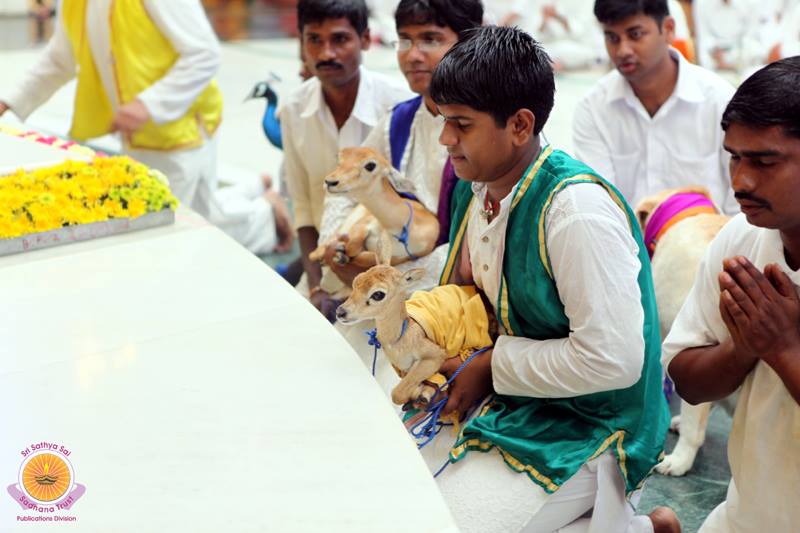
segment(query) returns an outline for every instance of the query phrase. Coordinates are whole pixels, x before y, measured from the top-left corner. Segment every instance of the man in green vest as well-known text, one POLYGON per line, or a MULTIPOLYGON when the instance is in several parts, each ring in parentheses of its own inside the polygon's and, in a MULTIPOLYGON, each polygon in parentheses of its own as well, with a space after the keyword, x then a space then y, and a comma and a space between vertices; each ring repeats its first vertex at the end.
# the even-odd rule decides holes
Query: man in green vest
MULTIPOLYGON (((485 295, 501 327, 494 348, 469 362, 452 383, 444 413, 463 413, 489 396, 464 426, 449 454, 451 462, 437 480, 462 531, 552 531, 570 525, 571 530, 680 532, 675 513, 660 507, 648 516, 633 515, 642 484, 661 455, 669 419, 661 385, 660 338, 649 263, 635 217, 617 190, 584 164, 540 142, 540 133, 554 104, 554 75, 549 57, 529 35, 515 28, 484 27, 473 31, 449 51, 435 71, 429 93, 446 121, 439 140, 448 150, 460 182, 454 192, 449 256, 440 282, 476 285, 485 295)), ((462 361, 449 360, 441 369, 450 376, 462 361)))

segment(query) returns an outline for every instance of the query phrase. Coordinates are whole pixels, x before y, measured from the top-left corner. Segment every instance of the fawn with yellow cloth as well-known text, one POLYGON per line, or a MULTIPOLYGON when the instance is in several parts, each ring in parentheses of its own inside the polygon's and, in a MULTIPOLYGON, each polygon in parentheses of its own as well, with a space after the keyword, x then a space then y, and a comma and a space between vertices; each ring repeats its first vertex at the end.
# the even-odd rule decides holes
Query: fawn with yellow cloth
POLYGON ((424 270, 416 269, 403 273, 391 266, 380 264, 357 276, 354 281, 352 295, 337 309, 337 319, 345 325, 371 319, 376 320, 377 338, 385 353, 402 378, 391 394, 393 402, 400 405, 410 402, 420 405, 427 405, 438 387, 445 383, 444 377, 437 372, 446 359, 471 352, 491 345, 489 316, 479 294, 474 287, 451 285, 438 287, 429 292, 416 292, 409 298, 412 284, 425 274, 424 270))

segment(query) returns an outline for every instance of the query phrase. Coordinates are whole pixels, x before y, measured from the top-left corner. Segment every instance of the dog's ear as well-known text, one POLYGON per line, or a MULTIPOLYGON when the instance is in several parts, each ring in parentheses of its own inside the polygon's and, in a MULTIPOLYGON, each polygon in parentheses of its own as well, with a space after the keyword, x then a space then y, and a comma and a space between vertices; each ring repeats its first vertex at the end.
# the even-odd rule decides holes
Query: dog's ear
POLYGON ((643 199, 637 206, 634 211, 642 231, 645 230, 646 223, 649 217, 656 208, 659 202, 659 201, 654 195, 643 199))
POLYGON ((711 194, 709 190, 705 187, 698 185, 694 185, 692 186, 686 187, 679 190, 679 192, 696 193, 702 195, 706 197, 710 200, 712 200, 711 194))

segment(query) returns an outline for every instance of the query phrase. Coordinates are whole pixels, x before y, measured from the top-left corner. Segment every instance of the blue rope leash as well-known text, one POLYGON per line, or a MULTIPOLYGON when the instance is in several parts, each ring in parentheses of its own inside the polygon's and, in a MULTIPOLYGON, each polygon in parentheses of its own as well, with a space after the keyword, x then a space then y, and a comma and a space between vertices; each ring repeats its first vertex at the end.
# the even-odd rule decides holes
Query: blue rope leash
POLYGON ((438 387, 431 400, 426 410, 427 415, 411 427, 409 431, 414 438, 418 440, 425 439, 420 443, 418 443, 418 449, 421 449, 432 441, 447 424, 440 421, 441 413, 447 402, 447 398, 442 398, 437 403, 436 399, 442 391, 452 383, 452 382, 469 363, 477 356, 487 351, 490 347, 486 347, 471 354, 459 367, 443 386, 438 387))
MULTIPOLYGON (((439 421, 442 412, 447 402, 447 398, 442 398, 437 403, 436 399, 443 390, 448 387, 467 365, 477 356, 491 348, 485 347, 471 354, 442 386, 438 387, 425 411, 427 414, 410 428, 409 433, 417 440, 426 439, 417 445, 419 450, 431 442, 441 431, 443 427, 453 425, 439 421)), ((383 347, 377 337, 377 327, 364 333, 369 337, 368 344, 374 347, 372 367, 372 375, 375 376, 378 350, 383 347)), ((433 478, 438 477, 450 463, 449 459, 434 473, 433 478)), ((405 319, 398 341, 405 334, 408 324, 408 319, 405 319)))
POLYGON ((434 479, 438 477, 446 468, 450 463, 449 457, 448 460, 441 466, 437 472, 433 474, 434 479))
POLYGON ((404 247, 407 254, 412 260, 416 260, 419 258, 411 253, 409 247, 408 248, 409 242, 410 227, 413 221, 413 207, 410 202, 405 202, 409 210, 409 218, 407 222, 403 227, 400 234, 394 236, 404 247))
POLYGON ((375 376, 376 369, 377 353, 380 348, 381 350, 381 344, 377 337, 377 328, 374 328, 365 332, 365 334, 369 337, 368 344, 369 345, 374 347, 374 350, 372 366, 372 375, 375 376))
MULTIPOLYGON (((382 348, 381 344, 377 337, 377 327, 367 331, 364 333, 369 337, 368 344, 369 346, 373 346, 374 348, 372 367, 372 375, 375 376, 376 370, 377 354, 378 350, 382 348)), ((400 335, 398 338, 398 341, 403 337, 407 329, 409 321, 407 317, 403 323, 400 335)))

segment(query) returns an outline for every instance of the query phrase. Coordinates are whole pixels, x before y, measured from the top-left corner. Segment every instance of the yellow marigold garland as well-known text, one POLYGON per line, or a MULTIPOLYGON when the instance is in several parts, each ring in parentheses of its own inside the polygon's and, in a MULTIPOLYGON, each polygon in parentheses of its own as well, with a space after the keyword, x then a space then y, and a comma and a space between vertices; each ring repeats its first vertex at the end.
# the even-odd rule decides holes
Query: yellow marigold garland
POLYGON ((92 162, 70 161, 51 167, 28 171, 20 170, 13 174, 0 178, 0 238, 13 238, 32 233, 42 232, 67 226, 97 222, 117 218, 136 218, 147 213, 176 208, 178 201, 170 192, 165 176, 125 156, 95 158, 92 162))

